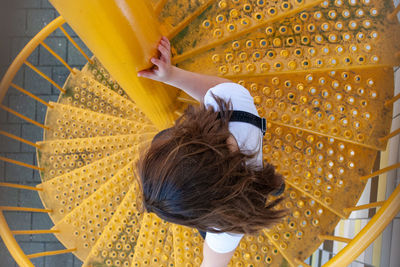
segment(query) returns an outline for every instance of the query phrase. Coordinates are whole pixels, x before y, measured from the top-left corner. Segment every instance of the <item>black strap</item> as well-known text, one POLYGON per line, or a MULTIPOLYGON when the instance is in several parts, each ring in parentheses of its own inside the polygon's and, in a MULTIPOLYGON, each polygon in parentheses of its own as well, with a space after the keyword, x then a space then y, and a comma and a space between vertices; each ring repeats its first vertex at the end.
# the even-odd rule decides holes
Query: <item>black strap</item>
MULTIPOLYGON (((245 111, 233 110, 232 116, 231 116, 229 121, 231 122, 235 121, 236 122, 242 122, 249 123, 257 127, 262 131, 264 137, 266 130, 266 119, 264 118, 259 117, 251 113, 245 111)), ((217 117, 220 118, 220 112, 217 117)))

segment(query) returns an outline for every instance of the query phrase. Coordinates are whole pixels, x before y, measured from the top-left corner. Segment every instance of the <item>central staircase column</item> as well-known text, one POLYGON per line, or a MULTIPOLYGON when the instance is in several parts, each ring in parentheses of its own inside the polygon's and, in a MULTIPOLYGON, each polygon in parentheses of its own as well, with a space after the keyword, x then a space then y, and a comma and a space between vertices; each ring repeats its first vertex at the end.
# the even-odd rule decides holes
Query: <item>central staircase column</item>
POLYGON ((152 66, 150 58, 157 55, 157 46, 161 36, 158 21, 148 0, 49 0, 52 4, 104 66, 130 97, 154 124, 160 129, 170 126, 174 119, 173 109, 177 93, 177 89, 165 85, 161 83, 138 77, 137 72, 152 66))

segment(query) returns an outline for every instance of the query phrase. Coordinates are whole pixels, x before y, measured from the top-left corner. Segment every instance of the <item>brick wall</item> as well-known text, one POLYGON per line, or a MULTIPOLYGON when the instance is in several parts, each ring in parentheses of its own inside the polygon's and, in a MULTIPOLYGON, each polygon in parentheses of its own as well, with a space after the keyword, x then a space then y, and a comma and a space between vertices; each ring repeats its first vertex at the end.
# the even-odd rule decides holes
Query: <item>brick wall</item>
MULTIPOLYGON (((50 22, 59 15, 47 0, 0 0, 0 77, 2 77, 13 60, 31 38, 50 22)), ((26 66, 20 69, 13 82, 47 101, 57 101, 59 90, 53 86, 26 66)), ((30 118, 43 123, 46 112, 46 107, 12 88, 11 87, 2 103, 30 118)), ((69 73, 67 69, 47 51, 42 46, 32 53, 28 60, 56 82, 62 86, 69 73)), ((13 115, 0 110, 0 129, 34 142, 42 140, 43 131, 38 127, 24 121, 13 115)), ((24 212, 6 212, 5 216, 12 230, 50 229, 53 225, 47 214, 24 212)), ((59 29, 44 41, 65 60, 72 66, 80 69, 87 62, 67 39, 59 29)), ((0 182, 8 182, 34 186, 40 183, 39 172, 0 161, 0 182)), ((0 188, 0 205, 33 207, 38 208, 44 208, 36 192, 24 190, 0 188)), ((29 146, 0 135, 0 155, 30 164, 36 164, 35 149, 29 146)), ((24 235, 16 237, 23 250, 28 254, 45 251, 58 250, 64 248, 53 235, 24 235)), ((32 260, 35 266, 81 266, 81 261, 72 255, 73 254, 42 257, 32 260)), ((17 266, 0 238, 0 267, 8 267, 17 266)), ((91 54, 67 24, 63 26, 86 52, 91 54)))

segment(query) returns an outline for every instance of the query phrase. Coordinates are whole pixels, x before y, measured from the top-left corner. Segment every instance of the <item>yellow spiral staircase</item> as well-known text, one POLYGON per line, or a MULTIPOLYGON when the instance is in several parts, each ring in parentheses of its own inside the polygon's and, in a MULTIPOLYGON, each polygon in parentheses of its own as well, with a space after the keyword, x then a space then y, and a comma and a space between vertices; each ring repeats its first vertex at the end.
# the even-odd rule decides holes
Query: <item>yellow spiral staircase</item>
POLYGON ((229 266, 308 266, 304 261, 326 240, 349 243, 325 266, 347 266, 371 244, 400 210, 400 186, 386 200, 356 207, 367 180, 375 176, 400 167, 399 163, 374 171, 373 164, 378 151, 387 149, 388 140, 399 133, 400 129, 391 129, 393 105, 398 105, 399 95, 394 96, 393 66, 400 65, 400 26, 396 16, 400 9, 388 0, 287 0, 283 1, 247 0, 179 0, 139 1, 69 1, 53 0, 52 3, 61 15, 34 37, 16 58, 1 81, 0 96, 1 101, 10 86, 48 107, 45 122, 37 122, 1 104, 1 108, 45 130, 42 141, 33 143, 1 130, 3 138, 11 138, 35 147, 37 152, 37 166, 4 157, 0 160, 39 171, 43 182, 35 188, 0 182, 0 186, 37 191, 46 209, 0 206, 0 233, 9 251, 20 266, 32 266, 31 258, 71 252, 88 266, 199 266, 202 260, 203 240, 197 230, 163 221, 152 213, 141 214, 138 210, 141 198, 135 166, 140 153, 158 131, 171 125, 188 104, 198 104, 192 98, 174 88, 136 77, 136 71, 148 67, 161 34, 171 39, 174 64, 187 70, 226 77, 246 87, 254 98, 259 114, 267 118, 268 129, 264 139, 264 160, 272 163, 286 178, 287 188, 282 206, 292 211, 281 223, 256 235, 245 235, 237 248, 229 266), (46 102, 14 83, 13 79, 22 65, 26 65, 59 89, 60 93, 58 102, 46 102), (16 210, 48 213, 55 226, 50 230, 11 231, 2 213, 16 210), (58 85, 26 59, 39 46, 43 46, 71 71, 63 86, 58 85), (73 69, 45 43, 45 38, 58 28, 88 61, 82 70, 73 69), (16 234, 54 234, 67 249, 26 255, 15 239, 16 234), (352 239, 332 235, 338 222, 349 217, 353 210, 381 207, 367 225, 352 239), (96 56, 90 59, 62 27, 66 20, 96 56))

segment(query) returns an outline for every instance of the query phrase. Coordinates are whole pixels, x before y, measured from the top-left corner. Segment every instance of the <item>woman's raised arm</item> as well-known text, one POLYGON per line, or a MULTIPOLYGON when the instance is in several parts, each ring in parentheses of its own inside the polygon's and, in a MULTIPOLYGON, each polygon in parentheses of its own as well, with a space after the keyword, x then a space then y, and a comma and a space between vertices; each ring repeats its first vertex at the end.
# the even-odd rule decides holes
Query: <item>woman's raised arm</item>
POLYGON ((141 71, 138 72, 138 76, 147 78, 168 84, 178 88, 184 91, 192 97, 202 103, 207 90, 221 83, 228 82, 232 82, 229 80, 224 78, 196 73, 184 70, 171 65, 171 61, 170 42, 166 37, 162 37, 158 46, 158 50, 160 51, 160 58, 152 58, 151 61, 155 66, 153 68, 141 71))

